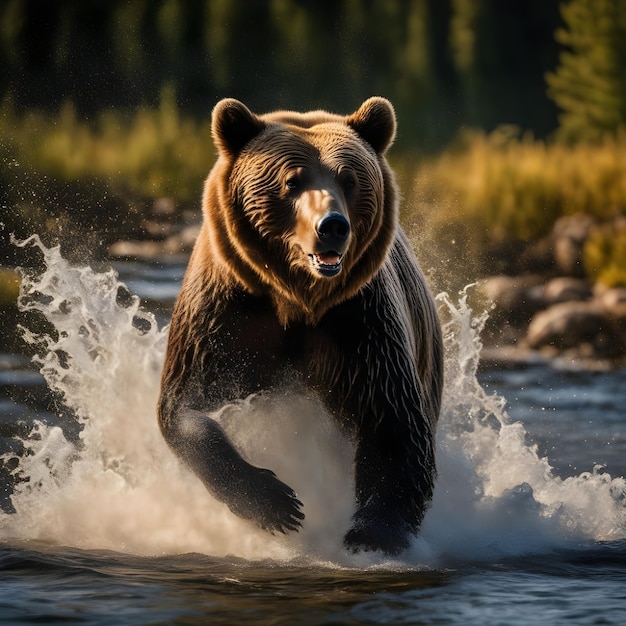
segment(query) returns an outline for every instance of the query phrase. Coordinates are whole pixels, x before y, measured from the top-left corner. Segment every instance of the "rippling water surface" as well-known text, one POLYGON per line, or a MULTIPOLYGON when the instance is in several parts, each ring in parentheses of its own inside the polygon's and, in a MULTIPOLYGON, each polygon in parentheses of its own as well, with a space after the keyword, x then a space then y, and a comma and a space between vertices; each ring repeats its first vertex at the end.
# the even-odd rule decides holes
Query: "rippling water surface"
POLYGON ((548 624, 623 624, 626 581, 626 546, 621 543, 477 564, 466 563, 433 570, 387 567, 380 569, 345 569, 312 565, 291 565, 194 555, 147 558, 101 551, 37 547, 5 549, 0 556, 2 596, 0 606, 4 623, 177 624, 548 624))
POLYGON ((351 447, 339 435, 319 404, 292 391, 275 398, 253 397, 223 409, 224 426, 251 461, 270 467, 295 488, 305 505, 305 528, 294 536, 270 536, 229 514, 170 453, 157 431, 155 406, 166 335, 167 308, 160 304, 174 297, 184 265, 119 264, 111 273, 69 266, 55 249, 47 250, 35 239, 23 245, 39 247, 47 269, 24 280, 21 307, 48 322, 25 332, 38 354, 35 371, 20 356, 0 354, 0 623, 167 624, 622 624, 626 601, 626 456, 623 402, 626 372, 587 372, 565 364, 534 360, 479 369, 481 316, 470 311, 464 298, 439 297, 446 339, 446 389, 437 445, 440 471, 435 497, 418 539, 399 559, 344 552, 341 541, 352 513, 351 447))

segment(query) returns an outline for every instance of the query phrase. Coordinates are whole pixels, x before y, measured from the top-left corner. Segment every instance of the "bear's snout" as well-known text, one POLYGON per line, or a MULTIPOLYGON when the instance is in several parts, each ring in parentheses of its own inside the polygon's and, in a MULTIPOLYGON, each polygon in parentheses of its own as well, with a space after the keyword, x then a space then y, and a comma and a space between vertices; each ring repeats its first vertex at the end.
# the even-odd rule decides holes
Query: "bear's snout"
POLYGON ((302 193, 297 202, 297 215, 294 240, 296 244, 308 257, 310 268, 316 276, 321 276, 327 278, 336 276, 341 272, 343 259, 351 243, 351 226, 347 215, 348 210, 343 199, 338 193, 328 189, 309 189, 302 193))
POLYGON ((329 248, 335 250, 342 250, 344 247, 350 235, 350 225, 348 221, 344 216, 337 212, 330 212, 320 219, 317 225, 317 234, 320 242, 329 248))
POLYGON ((334 277, 341 271, 344 253, 347 248, 350 235, 350 224, 344 216, 335 211, 330 211, 318 221, 316 231, 318 240, 317 251, 313 254, 309 255, 312 265, 316 272, 325 277, 334 277))

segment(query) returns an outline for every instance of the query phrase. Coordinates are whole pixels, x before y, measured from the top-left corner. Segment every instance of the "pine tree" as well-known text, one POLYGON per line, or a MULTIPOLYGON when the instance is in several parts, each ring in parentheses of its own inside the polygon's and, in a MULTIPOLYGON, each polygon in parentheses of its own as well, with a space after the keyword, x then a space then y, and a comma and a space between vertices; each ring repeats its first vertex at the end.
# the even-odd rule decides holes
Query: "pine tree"
POLYGON ((560 55, 560 62, 556 71, 547 75, 548 94, 561 110, 559 134, 565 140, 597 140, 609 133, 614 133, 619 126, 626 124, 626 0, 571 0, 560 7, 565 27, 557 30, 555 37, 565 48, 560 55))

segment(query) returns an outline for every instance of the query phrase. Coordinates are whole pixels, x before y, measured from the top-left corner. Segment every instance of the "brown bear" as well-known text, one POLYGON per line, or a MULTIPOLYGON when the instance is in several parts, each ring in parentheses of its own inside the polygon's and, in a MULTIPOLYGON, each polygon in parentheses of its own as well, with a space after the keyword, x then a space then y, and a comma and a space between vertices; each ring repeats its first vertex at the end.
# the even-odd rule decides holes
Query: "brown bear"
POLYGON ((229 441, 213 413, 227 402, 282 385, 288 375, 316 392, 355 443, 356 511, 343 543, 351 550, 379 550, 392 555, 401 552, 417 532, 432 495, 435 472, 434 445, 443 382, 441 334, 435 304, 406 237, 398 224, 398 189, 384 154, 395 137, 396 119, 392 105, 384 98, 372 97, 347 117, 324 112, 255 114, 239 101, 225 98, 213 110, 212 131, 219 157, 205 184, 203 201, 204 219, 173 313, 159 399, 159 425, 168 444, 203 482, 211 494, 228 505, 234 513, 270 531, 297 531, 304 518, 297 495, 271 471, 250 465, 229 441))

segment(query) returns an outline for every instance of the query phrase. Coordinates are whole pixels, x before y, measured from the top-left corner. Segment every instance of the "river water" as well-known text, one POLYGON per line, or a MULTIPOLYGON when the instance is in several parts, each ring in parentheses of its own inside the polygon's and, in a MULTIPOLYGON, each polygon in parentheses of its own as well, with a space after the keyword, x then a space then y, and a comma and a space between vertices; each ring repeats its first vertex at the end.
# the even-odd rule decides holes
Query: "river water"
POLYGON ((521 361, 480 366, 482 314, 470 310, 465 292, 455 297, 438 296, 446 343, 446 388, 437 444, 439 473, 434 502, 412 547, 396 559, 370 553, 354 555, 343 550, 341 540, 352 514, 351 450, 316 400, 287 391, 275 398, 251 397, 224 409, 224 426, 250 460, 271 468, 297 491, 307 514, 303 530, 292 536, 271 536, 234 517, 175 459, 162 440, 156 423, 155 406, 166 339, 167 305, 179 287, 185 263, 119 263, 109 272, 68 265, 57 249, 46 249, 36 238, 21 244, 40 250, 46 269, 23 279, 21 305, 29 319, 45 318, 45 324, 30 324, 24 336, 36 353, 36 371, 19 355, 0 354, 0 623, 179 624, 623 624, 626 607, 626 487, 625 370, 591 372, 564 362, 549 362, 530 356, 521 361))

